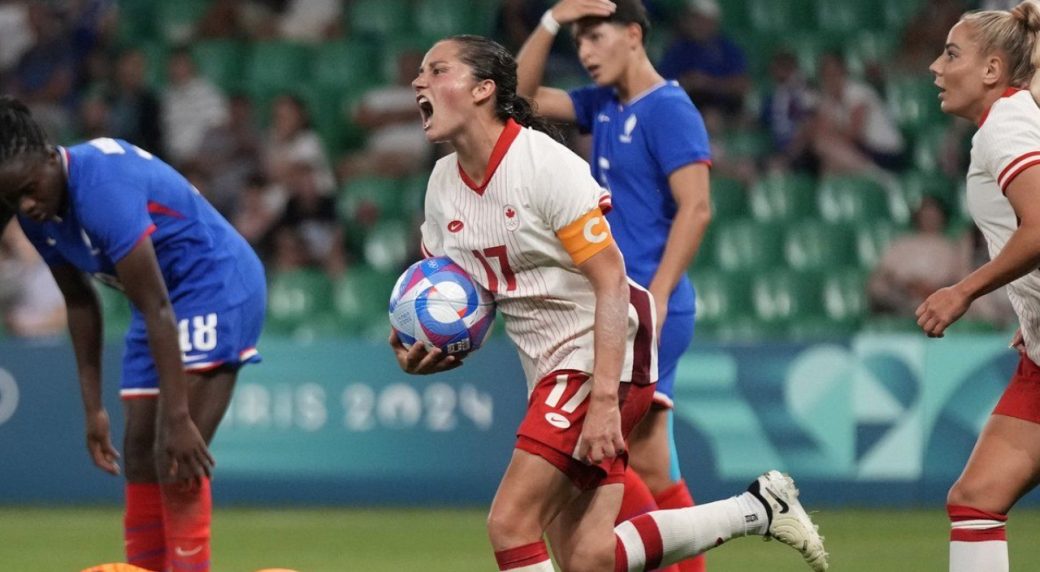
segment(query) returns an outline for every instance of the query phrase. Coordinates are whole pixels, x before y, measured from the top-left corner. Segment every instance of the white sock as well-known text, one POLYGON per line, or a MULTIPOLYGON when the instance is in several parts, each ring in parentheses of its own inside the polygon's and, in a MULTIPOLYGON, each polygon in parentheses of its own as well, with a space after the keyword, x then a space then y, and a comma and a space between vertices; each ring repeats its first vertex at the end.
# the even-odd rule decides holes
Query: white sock
POLYGON ((1009 561, 1006 541, 961 542, 957 541, 951 541, 949 550, 950 560, 949 572, 1009 572, 1009 561))
POLYGON ((656 568, 696 556, 734 537, 752 534, 764 534, 768 525, 765 507, 750 492, 728 499, 681 509, 653 511, 620 524, 614 530, 627 558, 628 570, 639 571, 656 568))
POLYGON ((987 512, 971 507, 956 505, 948 505, 947 509, 951 522, 949 558, 949 572, 1009 572, 1009 561, 1007 549, 1006 526, 1007 515, 987 512))

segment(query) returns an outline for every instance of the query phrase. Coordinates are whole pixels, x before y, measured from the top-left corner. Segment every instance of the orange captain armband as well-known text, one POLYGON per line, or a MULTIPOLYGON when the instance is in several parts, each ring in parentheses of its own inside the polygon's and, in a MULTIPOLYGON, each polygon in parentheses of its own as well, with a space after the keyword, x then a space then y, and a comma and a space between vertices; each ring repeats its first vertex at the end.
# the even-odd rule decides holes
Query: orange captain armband
POLYGON ((597 253, 614 243, 610 228, 600 207, 596 207, 558 231, 556 234, 576 265, 580 265, 597 253))

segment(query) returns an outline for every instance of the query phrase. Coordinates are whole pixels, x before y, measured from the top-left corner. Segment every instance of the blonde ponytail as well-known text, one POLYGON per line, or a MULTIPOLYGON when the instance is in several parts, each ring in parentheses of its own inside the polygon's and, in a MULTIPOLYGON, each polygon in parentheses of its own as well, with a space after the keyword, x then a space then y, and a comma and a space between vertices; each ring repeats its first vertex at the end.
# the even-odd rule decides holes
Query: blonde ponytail
POLYGON ((970 24, 972 35, 979 44, 981 53, 987 55, 999 50, 1004 56, 1007 69, 1009 86, 1021 88, 1029 88, 1035 98, 1040 98, 1040 80, 1036 72, 1040 64, 1040 43, 1036 40, 1040 32, 1040 4, 1035 0, 1024 0, 1010 11, 994 10, 969 12, 962 16, 961 21, 970 24))
POLYGON ((1028 82, 1028 88, 1035 100, 1040 100, 1040 74, 1038 70, 1040 66, 1040 42, 1038 38, 1040 34, 1040 5, 1033 0, 1025 0, 1011 10, 1011 15, 1019 24, 1025 28, 1031 47, 1029 54, 1029 64, 1032 73, 1028 82))

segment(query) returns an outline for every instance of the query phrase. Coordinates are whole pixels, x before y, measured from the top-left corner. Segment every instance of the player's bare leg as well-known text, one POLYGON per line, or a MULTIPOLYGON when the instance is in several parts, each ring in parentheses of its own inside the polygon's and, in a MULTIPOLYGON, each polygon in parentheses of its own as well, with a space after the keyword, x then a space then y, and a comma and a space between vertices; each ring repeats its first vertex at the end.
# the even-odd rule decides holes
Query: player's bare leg
POLYGON ((609 571, 615 569, 615 552, 617 543, 614 534, 614 520, 621 503, 623 484, 610 484, 583 492, 573 489, 578 496, 562 509, 547 531, 554 555, 562 570, 566 572, 587 572, 609 571))
MULTIPOLYGON (((567 476, 543 458, 518 449, 514 453, 497 491, 490 510, 487 525, 489 537, 499 565, 499 570, 523 570, 527 572, 554 572, 542 535, 564 505, 577 496, 578 492, 567 476)), ((613 517, 612 513, 608 525, 612 528, 613 517)))
MULTIPOLYGON (((673 480, 673 465, 676 461, 673 457, 673 451, 671 435, 672 410, 654 404, 628 437, 630 466, 648 486, 659 509, 676 509, 694 506, 693 499, 684 480, 673 480)), ((703 572, 706 568, 704 555, 700 555, 679 563, 678 568, 681 572, 703 572)))
POLYGON ((1009 570, 1005 526, 1008 511, 1023 495, 1037 486, 1040 474, 1040 424, 1004 415, 992 415, 983 430, 962 474, 950 490, 948 496, 948 510, 952 523, 950 550, 950 572, 961 572, 981 570, 996 572, 1009 570))

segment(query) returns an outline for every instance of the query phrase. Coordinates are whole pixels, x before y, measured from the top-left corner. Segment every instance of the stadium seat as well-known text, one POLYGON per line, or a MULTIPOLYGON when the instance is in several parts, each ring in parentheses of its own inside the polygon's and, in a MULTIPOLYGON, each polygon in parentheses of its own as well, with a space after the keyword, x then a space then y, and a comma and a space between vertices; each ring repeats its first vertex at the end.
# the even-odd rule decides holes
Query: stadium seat
POLYGON ((246 87, 252 95, 261 99, 268 98, 279 92, 300 92, 302 86, 307 85, 310 75, 311 49, 300 43, 277 41, 254 43, 246 67, 246 87))
POLYGON ((377 39, 398 36, 405 36, 413 32, 412 17, 412 11, 409 0, 355 0, 345 12, 346 28, 350 31, 377 39))
POLYGON ((712 177, 710 183, 710 195, 712 207, 712 214, 715 221, 742 217, 746 215, 746 193, 743 183, 735 179, 723 177, 712 177))
POLYGON ((751 299, 755 314, 762 322, 787 324, 796 319, 822 315, 820 279, 816 273, 780 268, 752 273, 751 282, 751 299))
POLYGON ((866 286, 869 273, 863 269, 853 266, 829 269, 823 279, 822 288, 823 310, 827 318, 836 322, 859 324, 867 315, 869 308, 866 291, 866 286))
POLYGON ((385 272, 393 272, 403 268, 411 250, 412 242, 418 240, 413 237, 410 226, 406 223, 394 220, 385 220, 378 223, 366 232, 363 245, 364 258, 366 263, 378 271, 385 272))
POLYGON ((125 295, 112 288, 99 284, 93 284, 102 307, 102 321, 104 337, 113 339, 121 337, 127 332, 131 319, 131 306, 125 295))
POLYGON ((717 139, 718 145, 723 149, 727 158, 734 161, 743 160, 756 161, 768 155, 772 147, 768 134, 762 131, 754 130, 742 130, 740 131, 732 131, 721 134, 717 139))
POLYGON ((698 330, 714 330, 721 324, 736 317, 750 314, 750 302, 748 274, 744 272, 728 272, 717 270, 699 270, 690 274, 696 293, 696 317, 698 330))
POLYGON ((334 308, 341 330, 346 334, 361 335, 385 339, 389 332, 389 326, 387 310, 391 292, 398 277, 396 272, 380 272, 366 265, 351 266, 333 285, 333 295, 334 308))
POLYGON ((859 224, 854 228, 856 256, 860 266, 865 269, 869 270, 875 267, 891 241, 905 231, 905 227, 891 221, 873 221, 859 224))
POLYGON ((902 30, 905 25, 921 8, 925 0, 880 0, 880 10, 876 7, 882 15, 886 29, 895 30, 902 30))
POLYGON ((913 133, 924 127, 945 123, 946 119, 941 110, 938 98, 938 88, 933 84, 934 80, 927 75, 892 77, 886 85, 885 98, 893 115, 900 127, 913 133))
POLYGON ((379 48, 372 42, 361 39, 352 39, 348 41, 328 42, 317 47, 314 56, 312 72, 312 81, 315 86, 322 89, 334 89, 348 91, 360 91, 376 84, 379 80, 378 74, 379 48))
POLYGON ((355 179, 346 183, 342 188, 337 199, 337 209, 341 220, 349 225, 353 224, 370 225, 379 220, 398 217, 404 210, 403 183, 397 179, 373 176, 355 179))
POLYGON ((896 50, 898 43, 898 36, 888 30, 862 30, 858 31, 849 31, 853 38, 846 42, 843 49, 847 67, 851 75, 855 77, 863 77, 868 65, 875 63, 883 66, 896 50))
POLYGON ((783 39, 783 46, 795 56, 802 71, 808 79, 815 79, 817 74, 819 61, 824 54, 832 51, 839 50, 843 47, 843 38, 837 35, 818 32, 814 33, 807 33, 783 39))
POLYGON ((690 272, 696 272, 705 269, 712 269, 717 266, 716 253, 717 249, 716 245, 718 233, 716 229, 718 225, 723 223, 717 220, 710 224, 702 239, 692 265, 690 272))
POLYGON ((750 192, 751 214, 757 221, 789 221, 817 216, 816 203, 816 182, 811 176, 798 174, 774 175, 762 179, 753 186, 750 192))
POLYGON ((419 32, 430 37, 440 38, 457 34, 467 34, 488 35, 492 32, 497 6, 495 2, 473 2, 469 0, 418 0, 415 12, 415 23, 419 32))
POLYGON ((201 74, 206 77, 227 92, 232 91, 240 87, 243 75, 243 64, 248 49, 242 43, 232 40, 207 40, 192 44, 191 51, 197 67, 201 74))
POLYGON ((888 194, 879 183, 867 178, 850 176, 828 177, 821 181, 817 194, 817 204, 821 215, 825 221, 839 223, 889 219, 888 194))
POLYGON ((780 229, 776 224, 761 223, 748 219, 740 219, 718 225, 714 248, 716 264, 723 270, 746 270, 772 268, 782 264, 782 245, 780 229))
POLYGON ((912 146, 912 166, 917 170, 931 174, 937 174, 941 172, 940 157, 948 141, 949 131, 945 123, 936 123, 922 126, 915 131, 912 146))
POLYGON ((138 45, 142 42, 153 40, 157 35, 155 28, 156 21, 155 12, 156 3, 152 0, 122 0, 119 5, 118 29, 117 33, 121 44, 128 46, 138 45))
POLYGON ((813 0, 816 25, 819 31, 831 33, 848 34, 865 29, 881 29, 884 25, 883 13, 878 10, 874 4, 866 2, 850 2, 846 0, 813 0))
POLYGON ((797 270, 823 270, 852 263, 853 258, 852 237, 847 226, 810 219, 805 219, 789 226, 785 232, 784 245, 784 257, 790 267, 797 270))
POLYGON ((310 322, 324 320, 331 314, 332 304, 330 281, 321 271, 309 269, 298 270, 275 273, 271 276, 268 288, 268 308, 267 325, 270 331, 285 334, 295 334, 299 328, 310 322))
POLYGON ((812 8, 809 0, 748 0, 745 4, 749 23, 753 31, 760 32, 774 32, 788 34, 798 30, 807 30, 813 27, 813 19, 806 16, 812 13, 812 8))
POLYGON ((209 8, 210 0, 178 0, 171 2, 157 2, 155 16, 163 39, 170 45, 184 44, 193 38, 198 21, 205 15, 209 8))
POLYGON ((890 202, 889 206, 893 219, 900 224, 909 224, 911 216, 925 196, 935 197, 946 204, 950 210, 950 215, 955 217, 956 197, 957 185, 939 173, 926 173, 919 171, 910 171, 900 175, 899 185, 890 190, 890 202))

